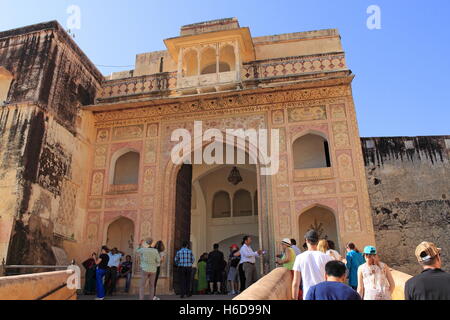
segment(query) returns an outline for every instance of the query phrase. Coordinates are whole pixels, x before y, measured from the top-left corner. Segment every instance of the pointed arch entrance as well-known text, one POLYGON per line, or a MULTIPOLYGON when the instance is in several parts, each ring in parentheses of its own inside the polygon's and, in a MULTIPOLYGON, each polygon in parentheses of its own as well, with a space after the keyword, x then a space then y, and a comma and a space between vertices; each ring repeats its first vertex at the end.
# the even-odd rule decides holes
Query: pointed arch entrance
POLYGON ((107 229, 106 244, 109 248, 117 248, 122 251, 127 255, 133 256, 134 241, 135 227, 134 223, 131 219, 124 217, 120 217, 110 223, 107 229))
MULTIPOLYGON (((201 202, 201 189, 198 184, 198 179, 203 177, 209 173, 213 173, 222 169, 225 165, 210 165, 198 170, 196 179, 194 179, 194 166, 187 164, 177 166, 169 160, 166 170, 166 177, 163 192, 163 210, 170 214, 164 221, 164 225, 168 228, 169 242, 169 250, 168 254, 172 261, 183 240, 180 236, 187 237, 187 231, 191 232, 193 227, 192 216, 191 211, 192 207, 197 208, 202 207, 206 210, 212 209, 212 203, 210 208, 201 202), (190 201, 185 198, 187 194, 191 194, 190 201), (189 176, 191 176, 191 183, 189 183, 189 176), (193 194, 196 199, 191 199, 193 194), (185 200, 180 201, 181 197, 185 200)), ((271 233, 269 212, 268 205, 268 190, 266 186, 271 184, 269 181, 270 177, 260 175, 260 170, 259 165, 252 164, 253 168, 252 170, 255 181, 255 186, 253 190, 248 190, 252 196, 254 195, 258 197, 257 199, 252 198, 253 206, 253 211, 252 216, 242 217, 238 217, 245 219, 256 219, 256 231, 248 234, 255 234, 260 242, 255 247, 265 248, 268 254, 259 260, 261 273, 269 272, 273 266, 271 262, 275 261, 275 257, 271 257, 274 250, 273 239, 271 239, 271 233)), ((177 277, 171 264, 167 274, 171 274, 173 280, 169 282, 171 289, 177 289, 177 277)), ((228 233, 228 235, 216 240, 217 233, 212 230, 211 244, 218 243, 224 239, 235 233, 228 233)), ((246 159, 257 159, 257 155, 253 154, 246 147, 246 159)), ((193 235, 190 233, 188 240, 199 242, 199 238, 197 234, 193 235)), ((194 222, 195 226, 201 226, 201 223, 194 222)), ((230 194, 230 199, 233 199, 234 192, 230 194)), ((217 141, 221 143, 226 143, 223 141, 217 141)), ((199 256, 195 256, 197 261, 199 256)))
POLYGON ((313 229, 319 233, 319 239, 332 240, 335 244, 336 250, 340 251, 339 243, 339 239, 338 228, 335 215, 332 209, 325 206, 319 205, 314 205, 304 210, 300 215, 298 219, 299 233, 299 239, 303 239, 307 231, 313 229))

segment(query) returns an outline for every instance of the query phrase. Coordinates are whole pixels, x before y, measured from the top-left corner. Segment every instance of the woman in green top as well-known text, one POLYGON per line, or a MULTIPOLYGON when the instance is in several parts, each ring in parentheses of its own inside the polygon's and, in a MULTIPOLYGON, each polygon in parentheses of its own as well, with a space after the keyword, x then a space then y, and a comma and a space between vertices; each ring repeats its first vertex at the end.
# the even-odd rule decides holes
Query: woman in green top
POLYGON ((206 266, 208 258, 208 254, 204 253, 200 258, 197 265, 197 277, 198 283, 197 290, 199 294, 205 294, 208 287, 208 284, 206 276, 206 266))
POLYGON ((282 243, 283 253, 281 257, 277 259, 277 264, 281 265, 283 267, 288 269, 289 270, 293 270, 293 268, 296 257, 295 251, 291 248, 291 240, 286 238, 287 239, 283 239, 282 243))

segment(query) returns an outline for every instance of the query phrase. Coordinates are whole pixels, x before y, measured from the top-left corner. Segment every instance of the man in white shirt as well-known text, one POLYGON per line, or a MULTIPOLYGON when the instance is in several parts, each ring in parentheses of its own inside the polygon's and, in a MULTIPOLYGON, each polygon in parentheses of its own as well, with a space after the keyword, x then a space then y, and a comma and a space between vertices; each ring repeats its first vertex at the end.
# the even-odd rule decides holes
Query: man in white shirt
POLYGON ((109 258, 108 267, 106 274, 105 280, 106 288, 106 293, 109 295, 113 295, 116 285, 118 272, 118 268, 120 264, 121 258, 122 258, 124 254, 116 248, 113 248, 108 254, 109 258))
POLYGON ((303 286, 303 299, 305 299, 308 292, 309 288, 317 284, 325 281, 325 265, 333 259, 329 256, 317 250, 317 245, 319 241, 319 237, 316 231, 311 230, 306 233, 305 238, 308 249, 309 250, 297 256, 293 267, 294 275, 292 286, 292 300, 298 300, 300 285, 302 282, 303 286))
POLYGON ((251 247, 252 238, 249 236, 245 236, 243 239, 244 243, 241 248, 240 253, 241 258, 240 263, 242 265, 246 279, 245 284, 245 290, 258 280, 255 263, 256 263, 256 257, 258 257, 262 254, 261 250, 255 252, 251 247))

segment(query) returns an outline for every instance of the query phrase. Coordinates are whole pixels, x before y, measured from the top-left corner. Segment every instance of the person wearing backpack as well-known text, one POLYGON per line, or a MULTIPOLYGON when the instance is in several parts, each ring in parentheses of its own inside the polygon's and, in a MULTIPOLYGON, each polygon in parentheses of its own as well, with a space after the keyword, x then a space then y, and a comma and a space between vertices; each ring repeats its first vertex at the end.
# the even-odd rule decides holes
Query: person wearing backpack
POLYGON ((230 247, 229 263, 229 268, 227 278, 230 284, 231 292, 230 290, 230 295, 234 295, 238 293, 238 268, 240 260, 240 256, 236 254, 240 253, 239 252, 239 248, 238 245, 235 244, 230 247))
POLYGON ((389 268, 387 265, 379 261, 376 248, 372 246, 367 246, 363 251, 366 262, 358 268, 358 287, 357 291, 364 300, 392 300, 392 294, 395 288, 395 283, 389 268))

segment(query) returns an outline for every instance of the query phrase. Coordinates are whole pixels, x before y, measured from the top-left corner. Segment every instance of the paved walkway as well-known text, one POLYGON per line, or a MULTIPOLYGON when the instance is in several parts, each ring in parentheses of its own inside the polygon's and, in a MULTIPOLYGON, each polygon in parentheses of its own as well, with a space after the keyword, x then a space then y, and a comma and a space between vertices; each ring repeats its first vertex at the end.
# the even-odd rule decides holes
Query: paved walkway
MULTIPOLYGON (((158 296, 162 300, 181 300, 185 301, 206 300, 221 300, 225 301, 227 300, 231 300, 236 296, 226 295, 195 295, 189 298, 182 299, 178 296, 173 295, 169 296, 158 296)), ((137 300, 139 299, 137 295, 116 295, 114 296, 109 296, 104 299, 107 300, 120 301, 123 300, 137 300)), ((78 300, 95 300, 95 296, 78 295, 78 300)))

